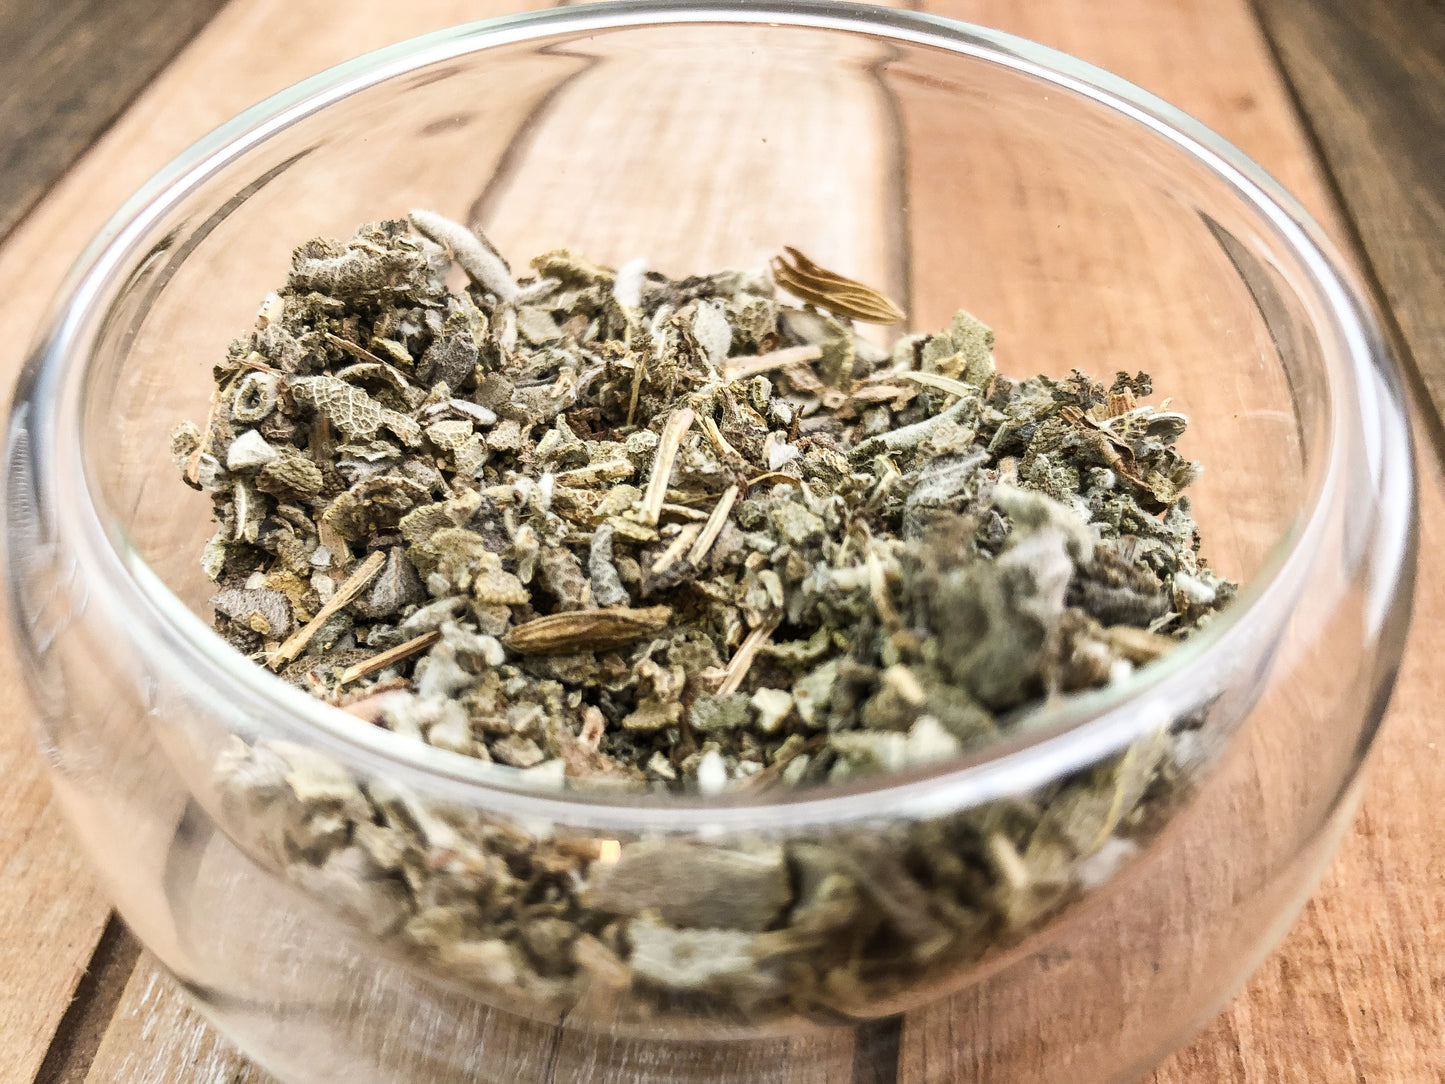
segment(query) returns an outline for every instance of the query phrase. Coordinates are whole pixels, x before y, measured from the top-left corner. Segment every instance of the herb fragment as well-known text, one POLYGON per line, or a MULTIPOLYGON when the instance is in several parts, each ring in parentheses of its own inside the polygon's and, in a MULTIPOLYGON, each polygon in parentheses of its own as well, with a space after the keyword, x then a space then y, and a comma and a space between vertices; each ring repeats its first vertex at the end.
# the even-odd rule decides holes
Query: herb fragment
MULTIPOLYGON (((992 331, 965 311, 938 333, 903 336, 887 351, 856 334, 851 322, 899 323, 905 314, 885 296, 787 249, 768 273, 725 271, 673 280, 636 261, 614 271, 561 249, 538 256, 520 277, 477 232, 420 210, 407 220, 364 224, 348 242, 317 238, 296 249, 288 279, 215 369, 216 387, 204 425, 181 424, 170 443, 182 480, 211 494, 217 531, 203 553, 217 629, 236 647, 367 725, 495 766, 499 782, 552 791, 751 793, 851 780, 943 762, 1024 730, 1040 705, 1116 683, 1210 622, 1236 591, 1204 562, 1185 490, 1200 469, 1175 449, 1188 421, 1181 412, 1139 402, 1154 391, 1147 375, 1016 379, 994 371, 992 331), (446 286, 454 263, 470 284, 446 286)), ((508 1003, 635 1017, 853 1013, 1014 942, 1108 879, 1182 800, 1205 718, 1191 716, 1037 791, 917 823, 810 832, 781 840, 590 839, 549 834, 358 778, 316 751, 281 741, 235 742, 215 770, 232 831, 260 858, 397 949, 508 1003)))

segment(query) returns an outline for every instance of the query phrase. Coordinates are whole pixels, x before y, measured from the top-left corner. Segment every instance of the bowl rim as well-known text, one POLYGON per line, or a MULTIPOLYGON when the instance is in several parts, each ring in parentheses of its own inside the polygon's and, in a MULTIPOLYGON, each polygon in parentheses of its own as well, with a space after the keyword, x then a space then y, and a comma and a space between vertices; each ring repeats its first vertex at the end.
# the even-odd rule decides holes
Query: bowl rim
POLYGON ((1318 225, 1288 192, 1249 157, 1193 118, 1121 78, 1059 51, 1003 32, 921 13, 822 0, 735 4, 727 0, 625 1, 530 12, 459 25, 365 54, 286 88, 217 128, 165 166, 115 214, 83 253, 58 294, 27 369, 27 390, 15 400, 32 434, 31 456, 41 493, 58 496, 44 504, 58 537, 72 541, 78 579, 113 588, 142 654, 169 660, 167 672, 205 703, 219 702, 285 737, 301 739, 366 772, 424 780, 428 794, 485 806, 496 813, 628 832, 757 829, 939 815, 1040 785, 1121 750, 1170 719, 1243 659, 1271 653, 1339 504, 1345 454, 1342 434, 1363 421, 1389 431, 1389 406, 1405 422, 1388 352, 1362 293, 1318 225), (1035 711, 1026 730, 971 755, 908 770, 811 788, 706 797, 530 789, 526 775, 370 726, 290 686, 228 647, 101 519, 86 478, 81 418, 94 345, 116 291, 134 269, 149 229, 206 180, 289 127, 359 91, 461 55, 554 37, 684 23, 765 26, 864 34, 998 64, 1122 115, 1206 168, 1297 261, 1327 323, 1318 325, 1325 365, 1325 447, 1300 514, 1228 610, 1178 649, 1123 681, 1035 711), (1382 379, 1395 395, 1370 397, 1383 418, 1363 418, 1359 387, 1382 379))

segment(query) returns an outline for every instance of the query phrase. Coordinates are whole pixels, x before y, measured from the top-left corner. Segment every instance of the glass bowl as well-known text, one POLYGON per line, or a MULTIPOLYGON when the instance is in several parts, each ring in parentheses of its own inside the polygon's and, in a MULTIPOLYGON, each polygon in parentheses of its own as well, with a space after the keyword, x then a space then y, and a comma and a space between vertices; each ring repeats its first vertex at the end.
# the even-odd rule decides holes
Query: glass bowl
POLYGON ((126 921, 222 1031, 284 1081, 999 1081, 1134 1080, 1210 1016, 1284 932, 1346 825, 1409 623, 1415 489, 1401 393, 1370 309, 1317 226, 1255 163, 1164 103, 1082 62, 995 32, 908 13, 826 3, 587 6, 463 26, 373 54, 300 84, 228 123, 168 167, 118 214, 72 272, 21 382, 8 433, 7 531, 11 607, 41 741, 59 797, 126 921), (616 266, 639 255, 669 274, 763 265, 786 243, 903 301, 912 331, 938 328, 962 305, 994 326, 1004 373, 1148 371, 1192 421, 1183 451, 1206 464, 1192 504, 1213 566, 1242 585, 1237 601, 1180 649, 1095 693, 1050 701, 1004 745, 903 773, 802 791, 661 798, 573 793, 369 726, 288 686, 234 652, 211 631, 200 551, 212 530, 208 500, 178 484, 167 435, 178 420, 206 417, 212 365, 285 274, 293 245, 421 205, 481 227, 514 260, 561 245, 616 266), (1038 875, 1038 808, 1091 792, 1115 795, 1038 875), (1140 789, 1168 796, 1138 814, 1140 789))

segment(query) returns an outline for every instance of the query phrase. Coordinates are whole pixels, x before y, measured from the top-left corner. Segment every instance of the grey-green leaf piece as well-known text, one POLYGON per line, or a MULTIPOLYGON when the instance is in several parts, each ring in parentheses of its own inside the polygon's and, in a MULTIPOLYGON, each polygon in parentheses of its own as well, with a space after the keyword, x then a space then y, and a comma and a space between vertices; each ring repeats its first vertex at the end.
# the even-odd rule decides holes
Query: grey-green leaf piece
MULTIPOLYGON (((787 789, 942 773, 1037 725, 1042 707, 1117 684, 1214 619, 1236 588, 1205 561, 1185 490, 1200 469, 1176 449, 1188 417, 1141 401, 1154 393, 1147 374, 1019 378, 996 371, 993 331, 966 311, 937 333, 910 333, 884 348, 854 325, 906 317, 883 293, 790 251, 768 271, 715 270, 675 280, 634 259, 616 271, 561 248, 535 257, 521 278, 478 232, 427 211, 298 247, 287 280, 217 366, 209 417, 177 426, 169 445, 183 482, 211 495, 216 529, 201 555, 218 633, 294 685, 350 715, 359 733, 380 727, 511 788, 757 801, 787 789)), ((402 791, 300 744, 236 741, 217 758, 215 784, 227 831, 257 859, 395 951, 514 1008, 638 1020, 846 1016, 1019 941, 1112 876, 1178 808, 1221 737, 1201 718, 1158 720, 1154 734, 1039 788, 917 823, 876 822, 779 838, 606 838, 552 833, 402 791)))

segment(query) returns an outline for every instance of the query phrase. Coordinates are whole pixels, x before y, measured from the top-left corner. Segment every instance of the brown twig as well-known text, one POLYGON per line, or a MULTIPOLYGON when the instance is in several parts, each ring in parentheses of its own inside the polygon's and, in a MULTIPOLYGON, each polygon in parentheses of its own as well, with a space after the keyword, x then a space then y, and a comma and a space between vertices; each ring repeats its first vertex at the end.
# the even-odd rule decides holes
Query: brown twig
POLYGON ((269 664, 273 670, 295 659, 324 624, 351 601, 378 574, 388 557, 383 551, 376 551, 355 570, 328 601, 322 606, 313 619, 287 639, 270 657, 269 664))
POLYGON ((897 629, 902 627, 904 623, 888 592, 885 569, 875 552, 870 549, 865 556, 869 582, 871 599, 880 618, 890 629, 897 629))
POLYGON ((240 360, 239 364, 247 368, 265 373, 271 375, 284 378, 287 375, 281 370, 266 364, 249 356, 240 360))
POLYGON ((339 680, 339 685, 346 685, 370 674, 380 671, 393 664, 433 645, 441 638, 440 631, 433 630, 382 652, 371 658, 355 664, 343 672, 339 680))
POLYGON ((945 376, 941 374, 913 371, 905 371, 888 375, 892 377, 900 377, 962 397, 972 396, 978 393, 977 388, 962 381, 945 376))
POLYGON ((651 573, 655 575, 662 573, 672 566, 694 542, 702 530, 700 525, 694 523, 684 526, 674 540, 657 559, 651 567, 651 573))
POLYGON ((803 484, 801 478, 778 471, 769 471, 747 480, 747 485, 750 489, 755 486, 767 482, 787 484, 798 486, 803 484))
POLYGON ((733 448, 722 434, 715 420, 709 415, 703 414, 701 419, 704 431, 722 456, 727 459, 742 460, 741 455, 733 448))
POLYGON ((725 669, 723 680, 715 695, 719 697, 731 695, 739 689, 758 652, 777 627, 778 620, 755 627, 742 642, 725 669))
POLYGON ((378 365, 392 377, 393 381, 399 383, 403 391, 411 387, 403 373, 390 363, 363 347, 331 332, 327 332, 323 335, 327 342, 339 348, 364 363, 378 365))
POLYGON ((671 414, 664 426, 654 460, 652 473, 642 503, 642 521, 651 527, 657 524, 666 496, 667 487, 675 460, 684 438, 696 417, 691 407, 682 407, 671 414))
POLYGON ((625 423, 629 427, 633 425, 638 404, 642 385, 645 374, 647 357, 645 353, 634 353, 633 376, 631 384, 628 410, 625 423))
POLYGON ((340 709, 362 720, 375 725, 381 722, 386 706, 398 700, 410 686, 410 682, 400 679, 394 682, 384 682, 364 691, 354 700, 343 700, 337 704, 340 709))
POLYGON ((212 393, 204 430, 201 435, 200 443, 187 460, 185 475, 187 481, 194 485, 198 484, 201 458, 208 452, 211 441, 213 428, 220 405, 220 392, 217 390, 212 393))
POLYGON ((688 555, 688 560, 695 568, 699 566, 720 534, 725 524, 739 493, 739 485, 733 484, 722 494, 688 555))
POLYGON ((821 359, 823 352, 821 347, 816 345, 802 345, 784 348, 759 355, 731 358, 725 363, 723 375, 725 380, 730 383, 791 365, 807 363, 821 359))
POLYGON ((1105 634, 1116 651, 1123 657, 1133 663, 1142 665, 1160 658, 1177 646, 1177 641, 1168 636, 1129 626, 1113 626, 1105 629, 1105 634))

